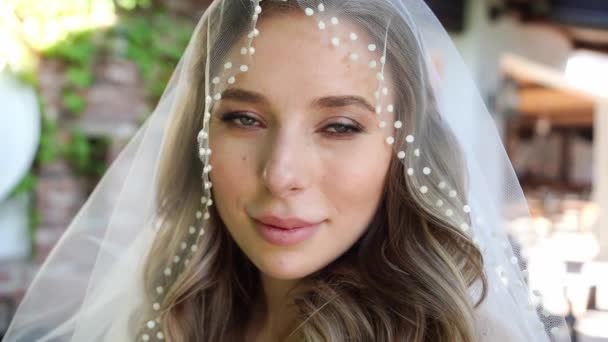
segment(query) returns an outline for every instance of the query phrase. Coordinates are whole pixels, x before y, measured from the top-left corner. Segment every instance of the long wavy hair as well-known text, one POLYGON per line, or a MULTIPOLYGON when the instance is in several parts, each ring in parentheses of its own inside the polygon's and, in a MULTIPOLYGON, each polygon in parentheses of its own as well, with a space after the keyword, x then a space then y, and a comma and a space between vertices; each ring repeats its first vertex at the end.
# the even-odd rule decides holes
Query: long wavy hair
MULTIPOLYGON (((303 341, 402 341, 465 342, 476 341, 474 311, 485 297, 487 285, 481 252, 465 233, 428 204, 428 198, 444 198, 440 190, 432 187, 422 196, 415 177, 408 177, 406 163, 423 163, 434 168, 429 180, 435 184, 445 180, 460 194, 465 194, 466 182, 460 151, 453 135, 440 117, 433 96, 422 53, 414 31, 396 12, 389 1, 340 0, 324 2, 328 8, 335 7, 383 46, 386 41, 386 56, 396 94, 395 113, 418 136, 428 137, 422 157, 409 151, 404 161, 394 157, 389 167, 384 194, 373 219, 363 236, 343 255, 302 282, 293 301, 299 315, 299 323, 292 335, 303 341), (390 17, 390 31, 385 27, 390 17)), ((256 295, 260 289, 259 272, 234 242, 213 206, 210 210, 211 217, 194 253, 183 246, 194 239, 189 229, 193 224, 203 193, 200 176, 204 166, 198 159, 196 145, 197 132, 203 127, 204 97, 210 71, 217 70, 223 55, 249 28, 253 9, 236 0, 213 3, 191 39, 192 63, 184 64, 185 74, 192 78, 171 113, 158 174, 157 211, 163 222, 146 260, 143 278, 148 305, 141 310, 135 334, 144 332, 146 318, 157 317, 166 339, 172 341, 245 341, 244 329, 251 318, 256 295), (167 266, 173 267, 171 277, 163 273, 167 266)), ((270 15, 303 15, 297 1, 260 1, 263 11, 260 20, 272 20, 270 15)), ((404 145, 405 136, 396 136, 396 146, 404 145)))

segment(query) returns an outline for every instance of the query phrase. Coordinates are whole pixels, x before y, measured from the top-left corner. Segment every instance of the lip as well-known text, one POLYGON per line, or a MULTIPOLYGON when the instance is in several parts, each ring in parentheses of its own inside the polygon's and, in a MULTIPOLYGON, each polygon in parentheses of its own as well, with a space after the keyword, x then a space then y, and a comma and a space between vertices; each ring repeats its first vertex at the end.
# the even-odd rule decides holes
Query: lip
POLYGON ((303 220, 296 218, 281 218, 273 216, 264 216, 266 217, 254 218, 255 225, 257 231, 263 239, 272 244, 282 246, 287 246, 296 244, 308 239, 318 230, 322 222, 312 222, 303 220))
POLYGON ((255 220, 265 225, 272 226, 279 229, 285 229, 285 230, 301 228, 311 226, 321 222, 313 222, 307 221, 297 218, 282 218, 275 216, 263 216, 261 217, 255 218, 255 220))

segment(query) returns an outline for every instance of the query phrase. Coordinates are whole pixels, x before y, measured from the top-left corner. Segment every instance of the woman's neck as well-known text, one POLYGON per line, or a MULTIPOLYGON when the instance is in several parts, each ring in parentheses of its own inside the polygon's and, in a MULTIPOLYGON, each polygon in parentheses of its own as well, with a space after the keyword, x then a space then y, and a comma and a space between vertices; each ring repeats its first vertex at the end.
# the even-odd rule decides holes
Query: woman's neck
POLYGON ((283 342, 296 326, 297 315, 290 291, 297 285, 298 280, 285 280, 275 279, 262 274, 260 275, 261 285, 261 291, 257 305, 254 309, 253 318, 251 324, 251 335, 255 337, 255 341, 262 341, 283 342))

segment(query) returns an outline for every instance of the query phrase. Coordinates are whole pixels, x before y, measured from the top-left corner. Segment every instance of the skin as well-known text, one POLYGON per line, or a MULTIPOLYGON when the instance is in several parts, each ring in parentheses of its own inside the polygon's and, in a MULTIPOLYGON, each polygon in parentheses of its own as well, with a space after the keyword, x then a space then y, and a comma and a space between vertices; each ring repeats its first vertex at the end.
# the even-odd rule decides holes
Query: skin
POLYGON ((384 140, 393 132, 388 128, 379 128, 379 118, 391 123, 388 113, 377 116, 374 109, 376 104, 388 105, 393 101, 391 94, 383 95, 380 103, 373 97, 379 85, 376 75, 379 69, 369 69, 368 60, 379 60, 381 51, 368 51, 369 38, 355 26, 343 22, 325 31, 318 30, 314 19, 297 13, 270 17, 257 23, 261 35, 253 40, 256 51, 253 57, 242 57, 238 51, 245 41, 235 47, 227 59, 235 65, 249 64, 249 71, 237 74, 236 82, 224 90, 222 99, 213 109, 210 130, 210 138, 213 191, 218 211, 231 236, 260 272, 263 288, 253 321, 248 328, 257 341, 282 340, 296 324, 287 294, 298 282, 327 265, 348 250, 364 233, 378 206, 393 150, 384 140), (322 223, 313 236, 295 245, 280 246, 269 243, 258 234, 252 218, 267 214, 297 218, 322 223), (343 43, 336 47, 330 43, 331 36, 339 36, 343 43), (353 43, 348 39, 350 31, 357 33, 359 39, 353 43), (348 59, 353 51, 361 57, 357 62, 348 59))

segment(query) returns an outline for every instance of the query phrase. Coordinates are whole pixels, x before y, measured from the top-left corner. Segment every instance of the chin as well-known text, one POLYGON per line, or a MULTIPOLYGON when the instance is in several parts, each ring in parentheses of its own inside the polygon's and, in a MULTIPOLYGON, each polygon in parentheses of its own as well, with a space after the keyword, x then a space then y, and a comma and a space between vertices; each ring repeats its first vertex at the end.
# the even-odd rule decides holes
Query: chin
POLYGON ((275 254, 263 256, 254 263, 260 272, 269 277, 279 280, 296 280, 304 278, 324 267, 324 265, 317 265, 310 264, 310 256, 303 260, 304 256, 279 255, 275 254))

